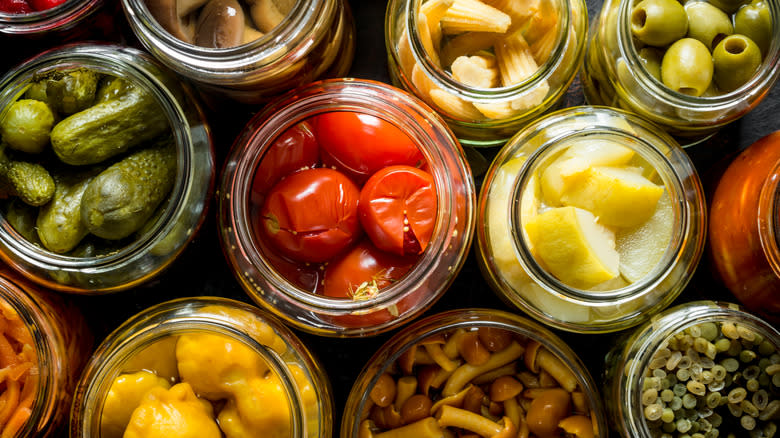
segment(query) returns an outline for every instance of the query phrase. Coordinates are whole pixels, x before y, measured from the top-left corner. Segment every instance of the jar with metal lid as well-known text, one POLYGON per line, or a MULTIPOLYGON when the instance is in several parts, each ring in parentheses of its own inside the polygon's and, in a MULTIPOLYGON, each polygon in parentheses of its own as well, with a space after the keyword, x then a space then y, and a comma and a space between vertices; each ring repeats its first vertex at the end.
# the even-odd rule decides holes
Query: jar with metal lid
POLYGON ((605 402, 611 427, 623 436, 643 438, 667 434, 673 437, 699 434, 703 436, 774 436, 777 430, 777 418, 780 401, 777 397, 780 342, 780 332, 770 324, 732 304, 707 301, 697 301, 680 305, 662 312, 622 339, 607 355, 605 375, 605 402))
POLYGON ((236 277, 252 299, 300 329, 327 336, 366 336, 383 332, 410 320, 432 305, 454 280, 468 254, 472 233, 475 195, 469 166, 456 139, 441 119, 419 100, 396 88, 375 81, 351 80, 321 81, 295 91, 268 106, 251 121, 236 140, 227 161, 220 188, 218 214, 222 247, 236 277))
POLYGON ((69 408, 79 375, 92 347, 92 337, 82 316, 76 307, 67 303, 59 297, 32 284, 6 268, 1 268, 0 273, 0 304, 3 329, 2 340, 3 347, 2 358, 3 386, 0 397, 3 401, 3 420, 0 433, 9 437, 45 437, 58 436, 66 422, 69 408))
POLYGON ((644 120, 622 111, 596 107, 576 107, 557 112, 537 121, 519 133, 499 152, 486 175, 479 199, 477 223, 478 260, 484 276, 499 296, 544 323, 568 331, 593 333, 615 331, 638 324, 669 304, 680 294, 698 264, 704 247, 705 211, 704 196, 696 171, 685 153, 672 138, 644 120))
POLYGON ((713 195, 710 213, 709 239, 713 264, 724 283, 746 308, 773 321, 780 321, 780 302, 777 298, 780 286, 780 246, 777 241, 780 222, 778 215, 780 188, 778 181, 780 174, 780 133, 773 133, 759 140, 736 157, 722 176, 713 195))
POLYGON ((213 190, 214 160, 210 133, 203 114, 190 89, 180 83, 150 57, 135 49, 113 45, 75 44, 49 50, 12 70, 0 80, 0 134, 7 146, 2 157, 6 167, 25 170, 17 174, 7 171, 2 177, 7 184, 15 177, 12 194, 20 196, 3 201, 0 223, 0 256, 10 267, 42 285, 60 291, 90 294, 127 289, 155 276, 176 259, 193 237, 205 217, 206 203, 213 190), (26 175, 36 183, 36 190, 21 190, 26 175), (47 134, 37 137, 31 134, 33 127, 47 134), (24 114, 38 114, 31 122, 24 114))
MULTIPOLYGON (((725 125, 742 117, 758 105, 777 80, 780 72, 776 67, 780 59, 780 28, 777 24, 780 16, 780 3, 774 0, 749 2, 687 1, 682 16, 695 5, 717 9, 711 5, 735 5, 730 16, 721 11, 688 20, 700 22, 699 27, 710 27, 712 35, 720 34, 719 38, 736 31, 732 25, 737 7, 755 9, 749 13, 752 18, 742 27, 754 28, 741 33, 766 32, 766 41, 759 55, 760 63, 752 76, 735 89, 716 90, 715 82, 705 91, 701 92, 683 87, 677 92, 662 82, 661 68, 662 52, 634 37, 631 29, 639 26, 641 14, 637 11, 636 24, 632 24, 633 11, 640 3, 633 0, 609 0, 604 3, 598 19, 593 25, 583 72, 583 88, 587 101, 593 105, 605 105, 622 108, 635 113, 655 123, 679 139, 683 145, 694 144, 710 135, 725 125), (718 15, 725 19, 725 29, 719 26, 718 15)), ((695 63, 701 57, 692 55, 687 59, 693 70, 712 77, 713 69, 695 63)), ((702 58, 711 59, 710 50, 717 48, 695 42, 700 54, 702 58)), ((731 48, 736 57, 745 52, 740 43, 731 48)), ((672 21, 671 15, 659 15, 658 28, 662 28, 664 19, 672 21)), ((694 39, 689 30, 687 41, 694 39)), ((694 82, 682 78, 681 83, 694 82)), ((738 76, 738 72, 734 70, 732 76, 738 76)), ((669 66, 676 64, 670 59, 669 66)), ((690 17, 698 16, 689 12, 690 17)), ((658 12, 666 10, 659 7, 658 12)))
POLYGON ((331 437, 333 403, 328 381, 324 371, 300 340, 276 319, 247 304, 218 297, 180 298, 148 308, 125 322, 104 340, 87 365, 80 381, 71 413, 70 437, 106 438, 126 436, 162 437, 172 433, 189 433, 204 437, 239 434, 243 436, 316 437, 331 437))
POLYGON ((602 407, 598 388, 587 370, 575 353, 556 335, 532 321, 507 312, 485 309, 460 309, 437 314, 416 322, 395 335, 378 350, 361 371, 350 392, 342 419, 341 438, 365 438, 389 433, 396 436, 435 437, 461 429, 485 437, 550 436, 600 437, 607 435, 606 417, 602 407))
MULTIPOLYGON (((225 96, 243 103, 252 104, 266 102, 298 86, 323 78, 345 76, 351 65, 354 54, 355 40, 354 22, 347 2, 343 0, 302 0, 281 2, 274 0, 250 2, 252 9, 240 14, 257 23, 259 19, 270 14, 264 7, 273 9, 273 15, 279 15, 279 22, 243 38, 239 34, 234 46, 224 47, 219 43, 214 47, 201 45, 197 39, 189 41, 188 33, 178 27, 190 27, 196 20, 177 8, 176 2, 153 3, 155 0, 123 0, 122 5, 131 27, 138 38, 150 53, 175 72, 196 82, 199 89, 218 96, 225 96), (176 28, 164 27, 163 22, 155 19, 152 10, 160 10, 158 17, 173 18, 176 28), (281 8, 280 3, 287 3, 288 9, 281 8), (171 6, 174 10, 162 9, 171 6)), ((242 8, 236 1, 234 7, 242 8)))
POLYGON ((415 94, 441 114, 463 144, 471 146, 494 146, 502 144, 520 129, 558 104, 581 66, 587 37, 587 7, 583 0, 541 0, 524 3, 505 1, 467 2, 451 2, 440 0, 392 0, 388 4, 385 20, 385 41, 388 52, 390 75, 395 84, 415 94))

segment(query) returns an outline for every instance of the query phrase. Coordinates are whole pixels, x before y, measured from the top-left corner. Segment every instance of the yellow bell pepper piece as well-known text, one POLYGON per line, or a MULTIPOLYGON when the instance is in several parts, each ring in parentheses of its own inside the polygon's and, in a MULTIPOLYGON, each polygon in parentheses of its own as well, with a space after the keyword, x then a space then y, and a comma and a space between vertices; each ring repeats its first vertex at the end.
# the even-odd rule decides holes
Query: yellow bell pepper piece
POLYGON ((122 374, 116 377, 109 390, 103 408, 101 420, 101 436, 105 438, 120 438, 129 422, 133 412, 140 403, 144 395, 153 388, 170 388, 169 382, 148 371, 141 371, 136 373, 122 374))
POLYGON ((151 389, 143 398, 139 406, 134 410, 129 423, 122 438, 222 438, 221 432, 213 416, 213 409, 210 403, 197 397, 188 383, 180 383, 168 389, 159 387, 151 389))

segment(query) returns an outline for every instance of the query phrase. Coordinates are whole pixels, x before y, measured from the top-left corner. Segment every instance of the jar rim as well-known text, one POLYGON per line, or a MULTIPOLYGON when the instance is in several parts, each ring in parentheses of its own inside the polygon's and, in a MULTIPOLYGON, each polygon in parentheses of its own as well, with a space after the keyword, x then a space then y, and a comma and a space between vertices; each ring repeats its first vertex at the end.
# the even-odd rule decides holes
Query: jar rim
POLYGON ((780 277, 780 159, 778 159, 769 173, 760 190, 758 201, 757 224, 759 241, 769 264, 776 276, 780 277))
MULTIPOLYGON (((672 105, 710 113, 722 111, 747 100, 754 96, 759 96, 774 85, 780 75, 780 69, 774 68, 780 61, 780 41, 778 29, 774 25, 774 34, 767 52, 756 74, 747 82, 733 91, 715 96, 692 96, 677 92, 667 87, 660 81, 651 75, 644 63, 640 59, 637 48, 633 41, 630 24, 631 8, 633 0, 615 0, 620 2, 618 9, 617 43, 622 57, 627 60, 631 66, 636 66, 632 70, 635 79, 656 97, 672 105)), ((772 18, 780 18, 780 2, 775 0, 767 0, 772 18)))
MULTIPOLYGON (((241 161, 224 172, 220 203, 227 202, 228 208, 220 206, 220 237, 225 248, 231 234, 236 237, 238 247, 225 252, 235 269, 237 256, 249 262, 259 278, 288 301, 309 311, 315 311, 337 316, 392 308, 424 283, 428 267, 435 265, 452 241, 464 241, 463 245, 454 250, 456 264, 448 267, 454 274, 463 264, 473 235, 474 199, 473 179, 463 152, 454 136, 439 117, 415 98, 392 86, 375 81, 359 79, 331 79, 317 82, 288 93, 256 115, 244 130, 245 135, 236 139, 229 157, 240 155, 241 161), (429 164, 437 190, 437 215, 432 238, 423 254, 408 273, 375 296, 365 300, 351 300, 318 295, 294 286, 271 266, 256 245, 250 217, 250 185, 242 182, 250 181, 266 150, 280 134, 297 123, 315 115, 333 111, 353 111, 376 116, 396 126, 404 126, 404 132, 412 138, 429 164), (440 188, 462 183, 464 194, 463 218, 457 216, 458 193, 440 188), (465 230, 461 233, 444 234, 456 226, 465 230), (459 169, 444 169, 445 164, 456 163, 459 169), (450 142, 451 147, 440 147, 443 141, 450 142)), ((427 301, 421 309, 410 309, 407 314, 384 322, 380 327, 385 330, 432 305, 441 295, 452 280, 447 283, 438 285, 422 300, 427 301)), ((240 277, 244 289, 265 289, 252 282, 245 285, 240 277)), ((265 300, 265 294, 256 295, 253 290, 248 290, 255 300, 265 300)), ((239 276, 253 277, 247 272, 235 272, 239 276)), ((283 314, 276 306, 271 306, 274 313, 283 314)), ((365 327, 354 332, 365 335, 365 327)), ((341 330, 338 335, 351 334, 341 330)), ((380 328, 371 325, 371 330, 380 328)))
POLYGON ((68 25, 84 17, 94 9, 102 4, 104 0, 67 0, 51 8, 40 11, 36 11, 26 14, 13 14, 0 12, 0 33, 21 35, 46 32, 58 29, 68 25))

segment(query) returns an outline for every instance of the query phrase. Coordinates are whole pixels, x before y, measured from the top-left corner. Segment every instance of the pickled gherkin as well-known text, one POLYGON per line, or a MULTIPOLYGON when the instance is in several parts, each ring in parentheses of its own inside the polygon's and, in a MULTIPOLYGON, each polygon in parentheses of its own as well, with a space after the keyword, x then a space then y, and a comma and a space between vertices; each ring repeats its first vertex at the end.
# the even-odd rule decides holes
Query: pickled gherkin
POLYGON ((80 208, 83 195, 88 185, 95 175, 95 170, 76 174, 60 175, 56 176, 56 189, 53 199, 41 208, 36 221, 38 237, 45 248, 56 253, 65 253, 76 247, 89 232, 86 226, 81 222, 80 208))
POLYGON ((31 99, 20 99, 11 105, 0 123, 0 135, 10 148, 29 153, 40 153, 48 146, 50 133, 54 123, 54 115, 46 103, 31 99))
POLYGON ((50 73, 45 80, 47 101, 52 108, 63 115, 69 115, 83 110, 91 106, 94 100, 98 82, 101 76, 99 73, 88 69, 77 69, 64 72, 57 71, 50 73))
POLYGON ((14 160, 5 155, 5 145, 0 143, 0 198, 16 196, 26 203, 33 206, 39 206, 48 202, 53 196, 55 189, 54 181, 48 171, 40 164, 14 160))

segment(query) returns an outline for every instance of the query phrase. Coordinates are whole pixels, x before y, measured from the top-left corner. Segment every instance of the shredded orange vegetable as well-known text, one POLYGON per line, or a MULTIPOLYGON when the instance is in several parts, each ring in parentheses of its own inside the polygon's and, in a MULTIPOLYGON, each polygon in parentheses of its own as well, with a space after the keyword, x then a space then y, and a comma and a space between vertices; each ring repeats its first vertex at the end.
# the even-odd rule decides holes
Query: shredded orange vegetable
POLYGON ((13 438, 30 417, 34 400, 36 396, 39 376, 35 351, 31 332, 13 309, 5 303, 0 303, 0 438, 13 438))

